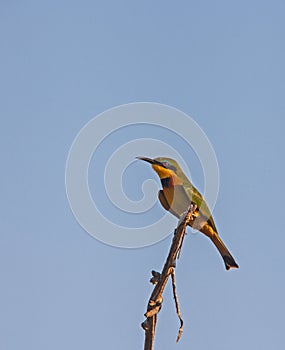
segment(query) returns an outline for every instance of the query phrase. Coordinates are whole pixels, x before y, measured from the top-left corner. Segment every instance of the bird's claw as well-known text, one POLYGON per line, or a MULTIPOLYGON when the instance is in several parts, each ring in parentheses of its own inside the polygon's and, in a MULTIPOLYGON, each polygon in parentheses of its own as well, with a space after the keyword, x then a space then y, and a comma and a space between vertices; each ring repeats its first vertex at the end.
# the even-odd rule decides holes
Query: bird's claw
POLYGON ((191 203, 187 210, 181 214, 181 215, 178 222, 178 226, 182 225, 185 220, 187 216, 188 214, 189 216, 190 211, 192 212, 191 215, 190 221, 191 219, 192 221, 197 217, 197 213, 195 212, 196 208, 196 205, 192 203, 191 203))

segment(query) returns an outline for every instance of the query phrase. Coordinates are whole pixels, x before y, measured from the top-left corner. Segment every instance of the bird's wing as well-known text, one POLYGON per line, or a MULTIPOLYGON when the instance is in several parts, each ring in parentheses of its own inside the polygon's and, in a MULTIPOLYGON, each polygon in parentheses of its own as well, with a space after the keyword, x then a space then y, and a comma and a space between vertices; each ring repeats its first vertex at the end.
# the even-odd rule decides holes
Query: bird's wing
POLYGON ((188 195, 193 203, 196 204, 199 209, 200 214, 204 216, 206 219, 209 225, 217 232, 217 230, 212 216, 209 208, 208 207, 206 202, 201 194, 193 185, 189 186, 189 183, 185 184, 184 185, 184 186, 188 195))

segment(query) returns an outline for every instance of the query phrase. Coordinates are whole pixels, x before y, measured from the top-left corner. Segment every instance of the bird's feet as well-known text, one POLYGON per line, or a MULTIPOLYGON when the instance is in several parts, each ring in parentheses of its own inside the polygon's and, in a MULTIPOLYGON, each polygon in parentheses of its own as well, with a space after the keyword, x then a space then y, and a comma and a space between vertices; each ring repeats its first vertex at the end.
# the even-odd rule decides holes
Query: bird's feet
POLYGON ((178 226, 182 225, 185 221, 185 220, 190 213, 191 213, 191 218, 189 219, 194 220, 196 218, 195 211, 197 207, 195 204, 191 203, 187 210, 183 213, 181 215, 178 222, 178 226))

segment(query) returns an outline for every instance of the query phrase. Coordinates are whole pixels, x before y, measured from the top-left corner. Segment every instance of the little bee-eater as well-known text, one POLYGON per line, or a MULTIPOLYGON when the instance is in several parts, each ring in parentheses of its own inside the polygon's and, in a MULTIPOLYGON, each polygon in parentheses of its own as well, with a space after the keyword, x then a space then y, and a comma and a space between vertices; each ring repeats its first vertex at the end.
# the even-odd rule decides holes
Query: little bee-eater
POLYGON ((189 223, 193 228, 198 230, 210 238, 217 248, 223 259, 227 270, 239 267, 231 254, 219 236, 211 213, 203 197, 197 189, 196 189, 185 175, 175 160, 161 157, 153 159, 142 157, 138 157, 138 158, 151 164, 153 169, 154 169, 160 178, 163 189, 159 191, 158 196, 161 205, 168 211, 177 217, 180 218, 182 214, 188 210, 191 203, 195 204, 198 207, 194 213, 194 219, 189 223))

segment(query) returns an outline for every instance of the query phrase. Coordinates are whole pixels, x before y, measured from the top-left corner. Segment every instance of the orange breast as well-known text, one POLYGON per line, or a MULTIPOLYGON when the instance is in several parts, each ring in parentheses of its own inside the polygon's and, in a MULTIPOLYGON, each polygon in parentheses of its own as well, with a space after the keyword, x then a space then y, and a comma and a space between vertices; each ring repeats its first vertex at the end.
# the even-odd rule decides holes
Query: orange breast
POLYGON ((171 209, 179 216, 183 214, 189 208, 190 204, 190 200, 185 191, 182 185, 176 185, 174 186, 164 187, 163 190, 166 199, 171 209))

